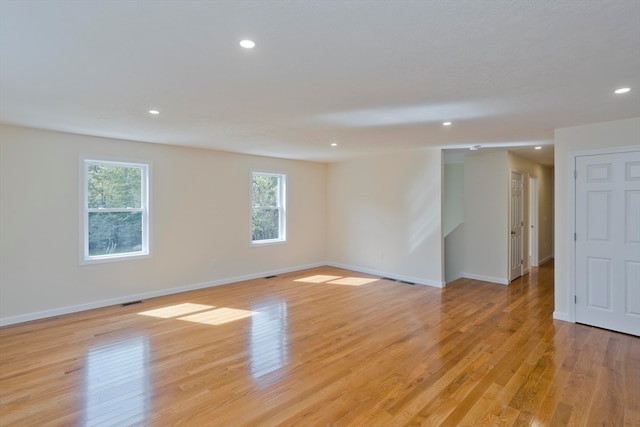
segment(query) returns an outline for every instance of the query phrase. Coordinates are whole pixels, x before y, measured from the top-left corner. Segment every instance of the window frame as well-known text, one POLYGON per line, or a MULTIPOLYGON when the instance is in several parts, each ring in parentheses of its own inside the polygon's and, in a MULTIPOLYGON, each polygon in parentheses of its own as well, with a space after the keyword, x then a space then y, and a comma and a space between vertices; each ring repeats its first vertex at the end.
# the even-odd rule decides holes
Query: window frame
POLYGON ((271 172, 256 170, 250 172, 249 193, 249 226, 249 236, 251 246, 263 246, 277 244, 282 244, 287 242, 287 210, 286 206, 287 196, 287 174, 283 172, 271 172), (278 190, 277 195, 278 205, 276 208, 279 213, 279 223, 278 225, 279 237, 275 239, 271 239, 253 240, 253 213, 255 209, 253 201, 253 180, 255 176, 266 176, 278 178, 278 190))
POLYGON ((81 156, 80 161, 80 234, 79 239, 80 243, 79 258, 80 265, 85 265, 142 259, 151 257, 151 190, 152 162, 147 160, 115 158, 107 158, 99 156, 81 156), (141 189, 140 208, 88 208, 88 167, 91 165, 122 166, 120 167, 141 168, 141 189), (89 255, 89 216, 90 212, 142 212, 142 232, 141 251, 92 256, 89 255))

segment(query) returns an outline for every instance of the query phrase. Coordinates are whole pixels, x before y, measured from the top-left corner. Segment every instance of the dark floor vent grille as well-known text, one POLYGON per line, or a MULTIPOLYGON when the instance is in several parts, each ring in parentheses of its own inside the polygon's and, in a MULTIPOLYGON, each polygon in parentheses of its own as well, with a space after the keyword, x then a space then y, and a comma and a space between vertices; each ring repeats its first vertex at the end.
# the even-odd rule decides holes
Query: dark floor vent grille
POLYGON ((272 275, 264 277, 265 279, 269 279, 277 277, 277 275, 272 275))
POLYGON ((396 279, 388 277, 381 277, 381 280, 385 280, 392 281, 405 284, 411 285, 415 285, 415 283, 407 281, 396 279))
POLYGON ((136 301, 133 301, 120 304, 123 306, 123 307, 135 304, 139 304, 143 302, 140 300, 136 301))

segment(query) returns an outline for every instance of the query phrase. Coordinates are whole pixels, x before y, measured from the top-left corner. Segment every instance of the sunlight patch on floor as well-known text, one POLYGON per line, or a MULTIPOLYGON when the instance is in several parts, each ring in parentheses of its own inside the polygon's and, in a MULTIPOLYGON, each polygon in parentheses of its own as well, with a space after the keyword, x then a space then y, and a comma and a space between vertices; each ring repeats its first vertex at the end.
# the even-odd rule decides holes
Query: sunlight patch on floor
POLYGON ((219 325, 250 317, 257 313, 252 311, 222 307, 212 310, 194 314, 178 318, 178 320, 181 320, 200 323, 210 325, 219 325))
POLYGON ((333 284, 353 286, 360 286, 368 284, 376 281, 380 279, 374 278, 350 277, 346 277, 336 280, 330 281, 327 283, 333 284))
POLYGON ((167 319, 172 318, 180 320, 211 325, 219 325, 250 317, 257 313, 252 311, 223 307, 217 307, 209 305, 189 303, 183 303, 137 313, 141 315, 167 319))
POLYGON ((293 280, 297 282, 312 283, 320 283, 327 282, 333 280, 341 279, 342 277, 341 276, 321 275, 316 275, 312 276, 309 276, 304 278, 293 280))
POLYGON ((325 283, 341 285, 356 286, 360 286, 368 284, 376 281, 380 279, 375 278, 353 277, 349 277, 326 275, 312 275, 304 278, 293 280, 297 282, 312 283, 325 283))
POLYGON ((146 311, 138 313, 140 315, 150 316, 154 317, 165 318, 171 318, 193 313, 200 311, 209 310, 215 308, 214 306, 200 304, 188 303, 183 303, 146 311))

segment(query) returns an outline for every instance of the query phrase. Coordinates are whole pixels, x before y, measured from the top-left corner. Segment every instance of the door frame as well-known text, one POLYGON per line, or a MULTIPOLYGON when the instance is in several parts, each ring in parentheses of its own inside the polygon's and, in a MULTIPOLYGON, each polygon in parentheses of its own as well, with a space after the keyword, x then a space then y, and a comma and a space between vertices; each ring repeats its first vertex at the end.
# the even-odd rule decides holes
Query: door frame
POLYGON ((509 178, 509 193, 508 228, 508 262, 507 260, 508 270, 507 279, 509 283, 518 278, 524 276, 524 238, 523 234, 524 228, 524 198, 525 190, 524 192, 525 175, 522 171, 515 169, 510 169, 509 178), (511 221, 512 217, 512 205, 511 201, 513 194, 511 183, 511 178, 514 173, 520 176, 521 187, 520 192, 520 212, 521 216, 520 220, 521 224, 519 227, 520 229, 520 253, 521 257, 520 270, 520 275, 512 280, 511 276, 512 269, 511 268, 512 254, 513 252, 511 235, 512 227, 511 221))
POLYGON ((539 205, 539 197, 538 193, 539 181, 537 176, 530 174, 529 179, 529 226, 528 234, 529 239, 528 243, 529 257, 528 268, 539 266, 539 205))
POLYGON ((576 323, 576 311, 575 307, 576 287, 576 245, 574 236, 576 232, 576 183, 575 176, 577 157, 597 155, 614 154, 637 151, 637 147, 632 146, 618 147, 573 151, 568 152, 568 165, 567 172, 568 176, 567 219, 567 225, 566 234, 568 245, 569 258, 568 273, 567 299, 568 305, 568 322, 576 323))

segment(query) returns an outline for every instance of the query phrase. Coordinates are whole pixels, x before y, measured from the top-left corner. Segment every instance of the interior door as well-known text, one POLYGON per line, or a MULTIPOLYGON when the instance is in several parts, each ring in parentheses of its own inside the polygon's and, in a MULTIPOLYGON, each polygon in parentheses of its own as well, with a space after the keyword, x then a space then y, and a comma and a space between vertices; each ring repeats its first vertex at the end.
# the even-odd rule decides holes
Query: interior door
POLYGON ((522 275, 523 259, 522 228, 523 230, 523 183, 522 174, 518 172, 512 171, 511 174, 510 200, 510 282, 522 275))
POLYGON ((575 315, 578 322, 640 336, 640 151, 576 157, 575 204, 576 223, 575 238, 575 315))

